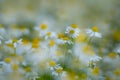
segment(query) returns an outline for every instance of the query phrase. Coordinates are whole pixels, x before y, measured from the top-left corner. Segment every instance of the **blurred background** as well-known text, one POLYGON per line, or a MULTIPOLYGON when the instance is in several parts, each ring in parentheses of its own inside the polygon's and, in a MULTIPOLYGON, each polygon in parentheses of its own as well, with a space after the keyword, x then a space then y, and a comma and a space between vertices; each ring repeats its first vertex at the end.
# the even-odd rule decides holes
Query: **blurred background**
POLYGON ((120 41, 120 1, 118 0, 0 0, 0 24, 7 28, 14 27, 26 27, 31 29, 33 27, 39 24, 44 22, 49 24, 51 30, 61 31, 65 29, 65 27, 69 25, 74 23, 79 25, 80 28, 89 28, 92 26, 98 26, 103 35, 104 39, 104 42, 105 40, 107 44, 105 46, 111 47, 108 45, 110 44, 112 48, 114 44, 114 47, 117 42, 117 45, 120 41))
POLYGON ((51 23, 54 23, 54 27, 56 27, 62 29, 61 27, 63 27, 72 23, 74 23, 78 24, 82 27, 88 27, 93 25, 98 25, 99 27, 103 27, 104 25, 104 29, 106 26, 107 28, 112 26, 114 29, 119 27, 119 16, 120 10, 119 12, 120 5, 120 1, 118 0, 0 0, 0 23, 6 25, 6 26, 14 24, 23 25, 25 25, 27 23, 32 24, 31 26, 42 21, 47 21, 51 23))

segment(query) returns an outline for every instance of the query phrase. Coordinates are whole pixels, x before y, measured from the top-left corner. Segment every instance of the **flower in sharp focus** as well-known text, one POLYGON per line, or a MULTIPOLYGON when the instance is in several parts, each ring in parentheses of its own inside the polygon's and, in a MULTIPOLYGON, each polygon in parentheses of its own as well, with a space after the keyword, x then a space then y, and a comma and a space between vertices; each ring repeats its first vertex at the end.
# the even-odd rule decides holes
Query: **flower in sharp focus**
POLYGON ((95 37, 102 38, 102 34, 100 33, 99 32, 98 27, 97 26, 93 26, 92 29, 87 29, 86 32, 90 37, 95 37))

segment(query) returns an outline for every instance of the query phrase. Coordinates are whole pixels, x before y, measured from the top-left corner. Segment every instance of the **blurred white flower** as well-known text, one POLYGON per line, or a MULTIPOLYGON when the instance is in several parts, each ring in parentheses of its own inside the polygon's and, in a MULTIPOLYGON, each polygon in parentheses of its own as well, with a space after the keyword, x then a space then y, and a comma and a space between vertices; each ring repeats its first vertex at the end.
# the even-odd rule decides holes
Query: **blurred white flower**
POLYGON ((6 41, 5 40, 5 44, 13 44, 14 45, 14 49, 15 48, 20 45, 22 44, 22 39, 17 40, 17 39, 14 40, 10 39, 6 41))
POLYGON ((41 37, 45 36, 48 30, 48 25, 45 23, 43 23, 39 25, 34 27, 34 30, 38 31, 40 37, 41 37))
POLYGON ((45 40, 46 39, 50 38, 53 39, 57 38, 57 36, 55 32, 47 32, 45 36, 45 40))
POLYGON ((3 61, 1 63, 0 61, 1 66, 2 64, 3 72, 8 73, 12 72, 11 64, 7 63, 3 61))
POLYGON ((77 25, 76 24, 72 24, 72 25, 67 27, 65 33, 69 35, 70 37, 75 38, 78 36, 79 36, 80 31, 77 25))
POLYGON ((102 58, 98 56, 94 56, 90 58, 90 61, 95 62, 100 61, 102 58))
POLYGON ((102 38, 102 34, 98 32, 98 28, 95 26, 93 27, 91 28, 93 29, 87 29, 86 32, 90 37, 95 37, 102 38))
POLYGON ((26 35, 30 33, 29 29, 25 28, 26 27, 21 27, 19 30, 19 34, 24 35, 26 35))

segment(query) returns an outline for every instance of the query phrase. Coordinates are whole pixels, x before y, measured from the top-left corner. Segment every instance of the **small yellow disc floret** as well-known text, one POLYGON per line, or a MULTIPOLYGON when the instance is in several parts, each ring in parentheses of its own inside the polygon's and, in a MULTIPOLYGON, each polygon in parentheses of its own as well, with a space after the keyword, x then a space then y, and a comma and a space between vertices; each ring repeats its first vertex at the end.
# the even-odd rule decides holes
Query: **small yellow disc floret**
POLYGON ((97 26, 93 26, 92 29, 94 32, 98 32, 99 31, 97 26))
POLYGON ((46 30, 48 28, 47 24, 41 24, 40 27, 42 30, 46 30))
POLYGON ((72 24, 71 27, 74 28, 78 28, 78 25, 76 24, 72 24))
POLYGON ((53 61, 50 61, 49 64, 52 68, 53 67, 57 64, 53 61))
POLYGON ((4 60, 6 63, 10 63, 11 62, 11 58, 7 57, 9 58, 5 58, 4 60))
POLYGON ((57 68, 56 71, 58 73, 62 73, 63 69, 64 68, 59 67, 61 68, 57 68))

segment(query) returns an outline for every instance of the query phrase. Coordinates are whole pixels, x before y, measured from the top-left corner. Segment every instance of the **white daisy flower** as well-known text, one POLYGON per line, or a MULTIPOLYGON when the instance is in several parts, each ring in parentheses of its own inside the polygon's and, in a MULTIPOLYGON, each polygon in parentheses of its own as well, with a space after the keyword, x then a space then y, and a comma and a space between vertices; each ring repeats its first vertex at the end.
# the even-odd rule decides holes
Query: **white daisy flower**
POLYGON ((8 41, 5 41, 5 44, 12 44, 13 42, 14 48, 15 48, 20 45, 22 44, 22 39, 16 40, 9 39, 8 41))
POLYGON ((29 29, 25 28, 26 27, 22 27, 19 29, 21 34, 25 34, 26 35, 30 33, 29 29))
POLYGON ((52 71, 52 75, 59 76, 57 75, 62 74, 63 68, 62 67, 58 67, 58 69, 57 67, 55 71, 52 71))
POLYGON ((22 34, 22 33, 16 25, 12 25, 7 32, 8 36, 11 37, 16 37, 16 38, 21 36, 22 34))
POLYGON ((73 44, 73 42, 67 37, 66 37, 62 39, 56 39, 56 43, 61 44, 66 44, 64 43, 73 44))
POLYGON ((93 29, 87 29, 86 32, 90 37, 95 37, 102 38, 102 34, 98 32, 98 28, 95 26, 93 27, 91 28, 93 29))
POLYGON ((102 58, 98 56, 94 56, 92 57, 91 57, 88 63, 88 65, 89 67, 94 68, 96 66, 96 62, 100 61, 102 58))
POLYGON ((51 38, 54 39, 52 38, 57 38, 57 36, 55 32, 47 32, 45 36, 45 39, 51 38))
POLYGON ((63 70, 63 68, 59 65, 61 64, 57 64, 53 61, 51 61, 48 63, 46 64, 50 67, 48 67, 52 73, 52 75, 57 76, 60 74, 62 74, 63 70))
POLYGON ((39 32, 39 36, 42 37, 46 35, 48 29, 48 25, 44 23, 43 23, 38 26, 34 27, 35 30, 39 32))
POLYGON ((75 38, 78 36, 79 36, 80 31, 77 25, 76 24, 72 24, 72 25, 67 27, 65 32, 67 35, 68 33, 70 37, 75 38))
POLYGON ((12 65, 7 63, 3 61, 1 62, 0 63, 1 66, 2 64, 3 72, 8 73, 12 72, 11 66, 12 65))
POLYGON ((94 56, 90 58, 90 61, 95 62, 100 61, 102 58, 98 56, 94 56))

